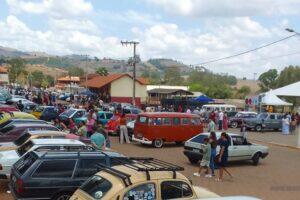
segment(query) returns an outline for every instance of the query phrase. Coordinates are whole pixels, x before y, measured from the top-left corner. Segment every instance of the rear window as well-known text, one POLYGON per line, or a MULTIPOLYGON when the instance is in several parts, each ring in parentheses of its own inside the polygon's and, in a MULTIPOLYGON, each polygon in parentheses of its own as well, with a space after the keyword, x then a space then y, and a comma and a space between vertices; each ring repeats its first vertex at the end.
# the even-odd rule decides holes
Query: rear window
POLYGON ((19 155, 20 156, 24 155, 27 151, 31 149, 33 146, 34 145, 32 141, 29 141, 27 142, 21 146, 17 149, 17 152, 19 155))
POLYGON ((29 168, 37 159, 38 158, 36 154, 33 153, 29 153, 19 159, 14 165, 15 168, 22 176, 29 168))
POLYGON ((93 176, 93 177, 86 181, 80 188, 80 189, 90 195, 92 198, 97 199, 102 199, 109 190, 111 189, 112 185, 109 181, 99 176, 93 176))
POLYGON ((197 136, 192 139, 191 142, 200 143, 204 143, 204 139, 208 137, 209 136, 201 134, 197 136))
POLYGON ((13 142, 16 146, 19 146, 26 142, 31 136, 28 132, 26 132, 24 133, 13 142))
POLYGON ((76 162, 76 160, 47 160, 43 162, 42 162, 32 176, 32 177, 37 178, 71 178, 73 174, 74 169, 76 162))

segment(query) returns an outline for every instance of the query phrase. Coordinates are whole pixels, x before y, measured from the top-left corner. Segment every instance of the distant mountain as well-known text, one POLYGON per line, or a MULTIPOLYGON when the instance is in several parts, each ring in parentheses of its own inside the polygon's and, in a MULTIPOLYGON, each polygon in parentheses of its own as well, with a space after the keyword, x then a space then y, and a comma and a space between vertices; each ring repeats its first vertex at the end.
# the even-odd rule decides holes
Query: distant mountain
POLYGON ((0 57, 21 57, 31 55, 28 53, 24 52, 14 49, 0 46, 0 57))

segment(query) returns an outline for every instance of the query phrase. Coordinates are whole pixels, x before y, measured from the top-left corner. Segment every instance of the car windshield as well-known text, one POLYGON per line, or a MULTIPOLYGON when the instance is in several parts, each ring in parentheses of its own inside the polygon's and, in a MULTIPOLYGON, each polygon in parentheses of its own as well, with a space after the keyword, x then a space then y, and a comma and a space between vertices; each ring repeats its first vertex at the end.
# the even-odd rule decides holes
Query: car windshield
POLYGON ((41 107, 37 107, 33 110, 36 112, 41 112, 46 108, 39 106, 41 107))
POLYGON ((14 125, 10 125, 12 126, 5 127, 0 130, 1 134, 4 135, 15 128, 15 126, 14 125))
POLYGON ((37 158, 36 154, 32 153, 28 153, 28 154, 22 157, 14 164, 15 168, 21 175, 25 173, 23 172, 26 172, 29 167, 37 160, 37 158))
POLYGON ((68 110, 67 110, 60 115, 62 115, 67 117, 71 117, 76 111, 77 110, 70 109, 68 110))
POLYGON ((267 113, 262 113, 258 115, 258 118, 261 119, 266 119, 268 115, 267 113))
POLYGON ((26 132, 25 132, 13 142, 16 146, 20 146, 21 145, 25 142, 31 137, 30 133, 26 132))
POLYGON ((191 138, 191 142, 202 143, 204 143, 204 139, 208 137, 209 136, 201 134, 197 136, 192 139, 191 138))
POLYGON ((19 155, 20 156, 24 155, 26 152, 30 150, 33 146, 34 145, 32 141, 29 141, 27 142, 21 146, 17 149, 17 152, 19 155))
POLYGON ((84 183, 80 188, 83 191, 88 194, 94 199, 102 199, 109 190, 111 189, 112 185, 109 181, 99 176, 97 176, 95 175, 84 183))

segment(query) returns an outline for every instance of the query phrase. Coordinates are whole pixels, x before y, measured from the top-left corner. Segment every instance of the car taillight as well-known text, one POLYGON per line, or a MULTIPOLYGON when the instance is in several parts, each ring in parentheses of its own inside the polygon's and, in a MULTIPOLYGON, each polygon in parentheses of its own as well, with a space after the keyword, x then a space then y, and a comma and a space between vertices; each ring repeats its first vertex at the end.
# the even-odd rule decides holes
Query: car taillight
POLYGON ((23 183, 22 179, 17 179, 16 183, 17 187, 16 189, 17 193, 21 194, 22 193, 24 192, 23 183))

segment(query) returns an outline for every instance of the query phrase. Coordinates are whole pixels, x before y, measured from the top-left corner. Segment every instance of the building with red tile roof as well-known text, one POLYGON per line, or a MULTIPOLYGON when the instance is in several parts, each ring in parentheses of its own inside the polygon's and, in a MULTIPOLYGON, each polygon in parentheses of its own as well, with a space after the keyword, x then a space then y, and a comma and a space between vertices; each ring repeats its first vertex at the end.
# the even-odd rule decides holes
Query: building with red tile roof
MULTIPOLYGON (((133 80, 132 76, 126 73, 122 73, 120 74, 110 74, 106 76, 102 76, 98 75, 94 76, 81 84, 81 86, 85 86, 102 97, 103 100, 114 102, 125 102, 130 103, 132 102, 133 84, 133 80)), ((136 100, 135 98, 136 105, 140 105, 142 103, 146 101, 147 93, 146 85, 148 84, 147 80, 140 78, 135 79, 136 95, 136 100)))
POLYGON ((8 70, 7 67, 1 66, 0 67, 0 84, 8 84, 9 82, 8 70))

